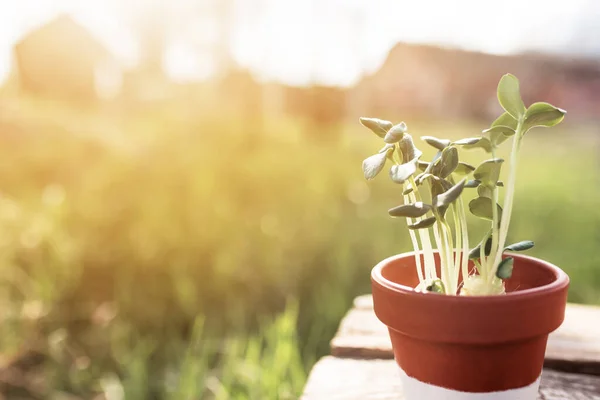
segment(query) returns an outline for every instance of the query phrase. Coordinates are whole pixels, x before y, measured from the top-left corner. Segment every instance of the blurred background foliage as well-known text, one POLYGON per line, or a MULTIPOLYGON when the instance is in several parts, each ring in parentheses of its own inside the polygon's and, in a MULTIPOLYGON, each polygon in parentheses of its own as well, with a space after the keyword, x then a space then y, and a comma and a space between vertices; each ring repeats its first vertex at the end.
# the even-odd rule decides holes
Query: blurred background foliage
MULTIPOLYGON (((15 44, 13 66, 0 91, 0 390, 6 399, 140 399, 297 399, 313 363, 329 351, 329 342, 355 296, 370 292, 369 270, 381 259, 411 249, 405 222, 389 218, 386 210, 401 203, 401 191, 384 174, 373 182, 364 182, 361 161, 379 149, 379 140, 357 122, 359 115, 406 121, 413 137, 429 135, 451 139, 478 135, 500 111, 495 102, 495 86, 502 73, 511 72, 521 78, 525 102, 545 100, 568 110, 566 121, 555 129, 530 131, 522 149, 510 240, 534 240, 537 246, 528 253, 562 266, 572 279, 569 301, 600 304, 600 237, 598 131, 600 67, 596 59, 534 54, 496 55, 401 43, 389 48, 376 71, 345 87, 313 83, 302 86, 256 79, 250 68, 220 66, 218 77, 202 82, 175 82, 161 67, 160 29, 141 30, 146 56, 134 70, 118 71, 109 88, 99 85, 96 66, 107 54, 77 21, 66 15, 45 21, 15 44)), ((473 163, 489 156, 473 149, 460 155, 473 163)), ((486 227, 472 218, 471 246, 486 227)), ((430 159, 434 151, 417 140, 417 144, 430 159)))

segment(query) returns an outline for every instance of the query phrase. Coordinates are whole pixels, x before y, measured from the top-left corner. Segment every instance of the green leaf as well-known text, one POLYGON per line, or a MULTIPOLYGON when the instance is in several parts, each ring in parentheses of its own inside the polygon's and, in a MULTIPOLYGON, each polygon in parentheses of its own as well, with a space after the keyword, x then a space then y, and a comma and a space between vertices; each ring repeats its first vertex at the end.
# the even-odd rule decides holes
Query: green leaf
POLYGON ((375 118, 369 118, 361 117, 359 120, 362 125, 368 128, 375 133, 378 137, 384 138, 386 134, 393 126, 392 122, 375 118))
MULTIPOLYGON (((479 243, 474 249, 470 251, 469 255, 469 259, 477 259, 481 257, 480 252, 482 243, 479 243)), ((488 235, 485 245, 485 255, 486 257, 490 255, 491 251, 492 243, 492 236, 488 235)))
POLYGON ((400 141, 403 137, 407 130, 407 125, 403 122, 401 122, 401 123, 394 126, 387 132, 384 138, 384 142, 389 143, 395 143, 400 141))
POLYGON ((459 197, 463 190, 467 179, 464 179, 459 182, 444 192, 438 195, 434 198, 433 205, 437 208, 447 206, 453 202, 459 197))
POLYGON ((507 257, 502 260, 498 266, 496 273, 496 276, 501 279, 508 279, 512 276, 514 260, 512 257, 507 257))
POLYGON ((426 288, 427 291, 441 294, 445 294, 446 292, 444 282, 439 279, 435 279, 426 288))
POLYGON ((432 226, 436 221, 436 217, 432 216, 424 219, 414 224, 410 225, 408 225, 408 228, 412 230, 421 229, 427 228, 432 226))
POLYGON ((492 145, 489 139, 485 137, 481 137, 478 142, 473 144, 463 145, 462 148, 467 150, 480 148, 489 153, 490 152, 492 151, 492 145))
POLYGON ((403 195, 407 195, 414 191, 414 188, 411 186, 407 187, 403 192, 403 195))
POLYGON ((390 170, 390 176, 392 180, 396 183, 402 184, 412 176, 416 171, 416 158, 415 160, 399 165, 393 165, 390 170))
POLYGON ((369 157, 363 161, 362 168, 364 173, 365 179, 370 180, 376 177, 381 171, 385 165, 387 157, 387 152, 383 153, 379 153, 369 157))
POLYGON ((475 188, 479 186, 481 182, 477 180, 470 180, 466 182, 465 187, 466 188, 475 188))
POLYGON ((455 145, 472 145, 478 143, 481 139, 481 137, 474 137, 470 138, 467 138, 458 140, 452 143, 455 145))
POLYGON ((426 142, 426 143, 439 150, 442 151, 443 149, 451 144, 451 141, 446 139, 440 139, 435 137, 429 136, 423 136, 420 138, 426 142))
MULTIPOLYGON (((492 221, 493 217, 492 200, 486 197, 479 197, 470 201, 469 205, 469 209, 472 214, 480 218, 485 219, 492 221)), ((500 220, 502 215, 502 209, 500 205, 496 204, 498 211, 498 220, 500 220)))
POLYGON ((513 74, 505 74, 500 80, 498 85, 497 94, 500 105, 514 118, 518 120, 524 115, 526 109, 520 95, 520 87, 518 79, 513 74))
POLYGON ((534 242, 532 241, 522 241, 508 246, 503 250, 516 251, 524 251, 530 249, 534 247, 534 242))
POLYGON ((442 152, 440 160, 434 166, 431 171, 432 174, 437 176, 441 178, 445 178, 451 174, 455 170, 458 165, 459 161, 458 155, 458 151, 454 146, 450 146, 445 148, 442 152))
POLYGON ((498 158, 493 159, 485 160, 477 167, 473 174, 473 177, 481 182, 482 185, 494 188, 497 184, 499 177, 501 169, 502 164, 505 160, 498 158))
POLYGON ((479 185, 477 188, 477 192, 479 196, 480 197, 484 197, 492 199, 493 194, 491 189, 488 187, 484 185, 479 185))
POLYGON ((417 158, 421 157, 422 153, 418 148, 416 148, 412 139, 412 136, 408 134, 404 134, 403 138, 398 142, 398 151, 404 163, 412 162, 417 158))
POLYGON ((457 165, 456 169, 452 172, 459 175, 467 175, 474 171, 475 167, 467 163, 463 162, 459 162, 458 167, 457 165))
POLYGON ((505 126, 510 128, 514 131, 516 131, 518 123, 518 121, 514 118, 507 112, 505 112, 496 119, 491 125, 491 127, 500 126, 505 126))
POLYGON ((388 212, 390 216, 395 217, 415 218, 420 217, 424 215, 433 208, 431 205, 421 202, 417 202, 413 204, 407 204, 398 206, 391 209, 388 212))
POLYGON ((561 122, 566 114, 566 111, 544 102, 537 102, 530 106, 525 113, 525 119, 523 127, 523 133, 534 127, 551 127, 556 125, 561 122))
POLYGON ((506 126, 498 125, 499 126, 494 126, 490 128, 483 131, 483 133, 489 133, 490 140, 494 146, 496 146, 502 143, 506 140, 511 136, 515 134, 515 130, 511 128, 506 126))

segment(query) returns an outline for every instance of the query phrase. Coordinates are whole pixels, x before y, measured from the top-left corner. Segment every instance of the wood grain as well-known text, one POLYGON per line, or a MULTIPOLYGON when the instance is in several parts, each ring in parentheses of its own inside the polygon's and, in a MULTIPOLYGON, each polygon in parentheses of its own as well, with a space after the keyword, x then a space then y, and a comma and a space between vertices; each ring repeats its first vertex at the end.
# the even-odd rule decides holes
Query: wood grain
MULTIPOLYGON (((600 307, 572 304, 568 304, 564 323, 559 329, 550 335, 546 355, 546 366, 563 371, 588 373, 600 375, 600 307)), ((391 346, 386 327, 377 319, 373 311, 372 299, 370 295, 357 297, 354 302, 354 307, 343 319, 337 334, 331 342, 331 352, 333 356, 342 357, 384 359, 389 359, 393 358, 391 346)))
MULTIPOLYGON (((301 400, 403 400, 402 387, 395 362, 391 360, 370 360, 332 357, 328 356, 318 362, 311 373, 301 400)), ((538 400, 600 400, 600 377, 554 371, 547 369, 543 373, 538 400)))

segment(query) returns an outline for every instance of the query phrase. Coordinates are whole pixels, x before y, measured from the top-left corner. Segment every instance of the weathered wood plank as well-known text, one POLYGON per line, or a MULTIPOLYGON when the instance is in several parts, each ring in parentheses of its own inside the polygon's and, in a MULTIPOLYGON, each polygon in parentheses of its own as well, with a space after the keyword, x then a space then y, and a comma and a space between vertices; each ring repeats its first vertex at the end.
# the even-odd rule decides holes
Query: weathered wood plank
MULTIPOLYGON (((403 400, 402 389, 395 361, 389 360, 361 360, 328 356, 320 360, 312 371, 301 400, 335 400, 339 399, 350 400, 403 400)), ((600 400, 600 377, 559 372, 546 369, 543 374, 538 400, 600 400)))
MULTIPOLYGON (((600 374, 600 307, 568 304, 565 321, 559 329, 550 335, 546 355, 546 365, 559 370, 600 374)), ((393 358, 391 346, 386 328, 376 317, 372 309, 372 301, 371 296, 361 296, 354 300, 354 307, 343 320, 337 334, 331 343, 332 355, 340 357, 369 358, 389 359, 393 358)))

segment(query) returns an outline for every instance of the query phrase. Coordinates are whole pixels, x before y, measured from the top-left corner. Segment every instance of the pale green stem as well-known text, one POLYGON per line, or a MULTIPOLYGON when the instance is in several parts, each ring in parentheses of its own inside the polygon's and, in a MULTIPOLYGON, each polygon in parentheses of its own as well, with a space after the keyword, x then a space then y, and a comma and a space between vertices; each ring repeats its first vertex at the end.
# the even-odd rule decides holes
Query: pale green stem
MULTIPOLYGON (((487 261, 488 263, 486 267, 490 275, 494 274, 494 262, 496 255, 498 251, 498 244, 499 240, 498 235, 498 231, 499 227, 497 203, 498 203, 498 188, 495 184, 492 190, 492 245, 490 255, 487 261)), ((496 158, 494 146, 492 149, 492 157, 496 158)))
POLYGON ((456 286, 458 287, 459 275, 460 270, 461 272, 462 249, 462 242, 461 227, 459 215, 457 208, 456 203, 452 203, 452 209, 454 220, 455 236, 456 242, 454 252, 454 281, 456 282, 456 286))
MULTIPOLYGON (((518 157, 518 151, 519 151, 522 138, 522 127, 523 123, 521 119, 520 119, 517 126, 516 133, 513 140, 513 145, 511 153, 509 175, 505 190, 504 208, 499 231, 499 236, 498 249, 502 249, 505 247, 509 224, 512 212, 513 202, 516 180, 516 176, 518 157)), ((495 276, 497 266, 501 260, 502 251, 498 251, 495 257, 491 277, 489 280, 491 282, 495 276)))
POLYGON ((443 257, 444 261, 442 265, 442 270, 444 273, 442 279, 449 293, 455 293, 455 288, 453 287, 451 279, 452 275, 451 267, 452 263, 452 241, 451 234, 449 231, 449 227, 445 219, 443 222, 439 222, 443 247, 443 257))

